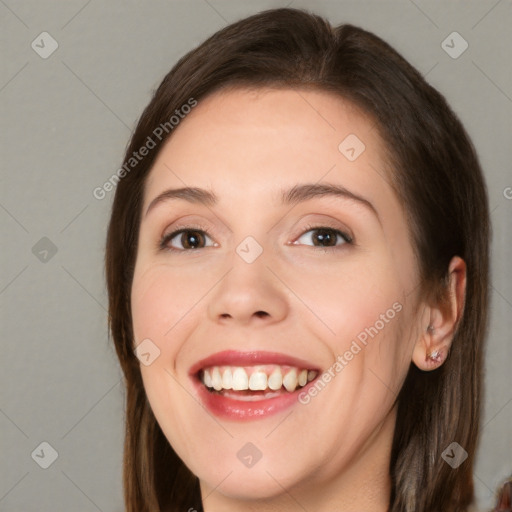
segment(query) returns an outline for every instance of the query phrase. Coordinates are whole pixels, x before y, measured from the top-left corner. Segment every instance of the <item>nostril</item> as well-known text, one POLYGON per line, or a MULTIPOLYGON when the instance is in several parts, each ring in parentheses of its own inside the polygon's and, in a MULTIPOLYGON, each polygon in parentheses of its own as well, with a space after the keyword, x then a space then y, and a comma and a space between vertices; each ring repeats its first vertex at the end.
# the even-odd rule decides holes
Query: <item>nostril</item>
POLYGON ((257 311, 255 314, 259 317, 268 316, 268 313, 264 311, 257 311))

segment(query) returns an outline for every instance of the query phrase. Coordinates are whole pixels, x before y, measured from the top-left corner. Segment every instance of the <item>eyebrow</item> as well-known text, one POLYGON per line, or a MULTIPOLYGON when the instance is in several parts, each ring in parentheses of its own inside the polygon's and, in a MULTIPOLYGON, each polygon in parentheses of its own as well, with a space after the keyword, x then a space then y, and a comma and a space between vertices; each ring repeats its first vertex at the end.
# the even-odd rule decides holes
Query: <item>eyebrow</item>
MULTIPOLYGON (((282 205, 294 205, 318 197, 322 197, 326 196, 346 199, 354 201, 362 205, 372 212, 380 222, 378 212, 370 201, 354 193, 342 186, 328 183, 307 183, 296 185, 289 189, 280 191, 281 201, 282 205)), ((164 202, 175 199, 182 199, 189 202, 209 206, 213 206, 219 202, 218 197, 211 191, 196 187, 184 187, 182 188, 166 190, 154 198, 149 205, 146 211, 146 216, 157 205, 164 202)))

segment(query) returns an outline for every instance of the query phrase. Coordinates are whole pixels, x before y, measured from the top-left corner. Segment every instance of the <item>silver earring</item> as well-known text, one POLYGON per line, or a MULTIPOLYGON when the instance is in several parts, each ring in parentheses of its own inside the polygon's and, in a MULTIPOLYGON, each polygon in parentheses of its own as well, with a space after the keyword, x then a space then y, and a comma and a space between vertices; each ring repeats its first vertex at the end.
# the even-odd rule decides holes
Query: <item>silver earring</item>
POLYGON ((431 325, 430 324, 427 328, 427 332, 433 333, 432 332, 434 331, 434 327, 431 325))

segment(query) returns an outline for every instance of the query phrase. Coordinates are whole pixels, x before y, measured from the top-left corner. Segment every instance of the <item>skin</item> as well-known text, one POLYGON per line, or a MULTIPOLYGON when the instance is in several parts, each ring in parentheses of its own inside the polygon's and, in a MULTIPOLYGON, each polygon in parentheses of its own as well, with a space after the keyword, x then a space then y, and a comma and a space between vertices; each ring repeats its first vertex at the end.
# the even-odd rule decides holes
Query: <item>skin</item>
POLYGON ((220 91, 202 100, 180 124, 158 155, 146 183, 137 257, 131 296, 135 345, 148 337, 161 352, 150 366, 141 365, 144 387, 158 423, 178 455, 200 480, 205 511, 288 511, 303 510, 386 511, 390 493, 389 460, 396 415, 395 399, 412 361, 424 370, 432 370, 444 362, 464 297, 465 263, 455 256, 450 265, 450 308, 428 303, 420 295, 418 266, 411 244, 405 214, 386 177, 383 143, 372 121, 350 103, 327 92, 284 89, 235 90, 220 91), (304 359, 325 370, 332 366, 338 355, 345 353, 359 333, 371 326, 398 301, 403 309, 306 405, 296 404, 292 408, 266 418, 242 422, 214 417, 200 405, 188 373, 194 362, 224 350, 272 350, 304 359), (370 201, 379 217, 358 202, 320 195, 292 207, 280 204, 279 191, 305 182, 338 184, 370 201), (176 199, 160 203, 145 216, 149 203, 165 189, 192 186, 213 190, 220 200, 214 207, 176 199), (171 242, 176 252, 157 249, 162 236, 185 226, 197 231, 197 222, 207 233, 197 249, 184 249, 181 234, 171 242), (323 247, 307 223, 346 231, 355 239, 351 245, 338 236, 335 247, 323 247), (355 134, 367 147, 355 161, 349 161, 337 147, 350 134, 355 134), (249 235, 264 249, 261 255, 250 265, 236 253, 236 247, 249 235), (263 454, 257 464, 248 469, 237 457, 237 452, 249 441, 263 454), (432 362, 426 355, 438 348, 441 360, 432 362))

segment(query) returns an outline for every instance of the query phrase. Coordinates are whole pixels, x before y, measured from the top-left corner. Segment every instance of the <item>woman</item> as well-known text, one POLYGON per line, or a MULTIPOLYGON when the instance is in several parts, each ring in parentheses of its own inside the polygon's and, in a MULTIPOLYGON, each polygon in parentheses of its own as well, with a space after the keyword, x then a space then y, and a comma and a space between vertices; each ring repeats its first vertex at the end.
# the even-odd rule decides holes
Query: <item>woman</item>
POLYGON ((260 13, 223 28, 181 59, 164 79, 140 119, 127 150, 114 201, 108 234, 106 260, 111 332, 125 376, 127 394, 124 469, 125 502, 127 511, 229 510, 466 511, 473 500, 472 472, 480 419, 482 355, 488 311, 489 217, 485 184, 475 151, 462 125, 442 97, 398 53, 376 36, 350 24, 332 28, 325 19, 299 10, 277 9, 260 13))

